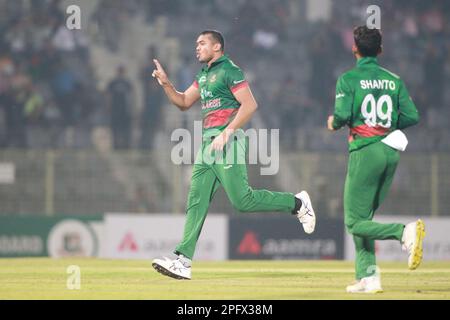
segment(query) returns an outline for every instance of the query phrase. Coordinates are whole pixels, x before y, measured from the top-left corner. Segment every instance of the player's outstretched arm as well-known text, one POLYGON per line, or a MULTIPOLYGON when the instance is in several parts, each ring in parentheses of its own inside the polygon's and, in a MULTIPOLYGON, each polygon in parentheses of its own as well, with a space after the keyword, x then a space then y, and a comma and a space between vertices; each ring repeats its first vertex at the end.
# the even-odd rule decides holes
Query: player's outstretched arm
POLYGON ((156 68, 153 72, 152 76, 157 79, 158 83, 162 86, 166 94, 170 101, 182 111, 188 110, 194 103, 200 99, 200 95, 198 90, 193 84, 184 92, 178 92, 170 81, 164 69, 156 58, 152 61, 154 61, 156 68))

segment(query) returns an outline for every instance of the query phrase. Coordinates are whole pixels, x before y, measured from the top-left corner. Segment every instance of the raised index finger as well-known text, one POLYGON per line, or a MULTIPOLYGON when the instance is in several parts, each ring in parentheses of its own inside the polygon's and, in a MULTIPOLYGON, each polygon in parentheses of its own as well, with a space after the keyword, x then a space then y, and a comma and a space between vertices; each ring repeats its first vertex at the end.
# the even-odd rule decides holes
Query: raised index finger
POLYGON ((154 64, 155 64, 158 71, 162 71, 163 69, 161 65, 157 59, 153 59, 154 64))

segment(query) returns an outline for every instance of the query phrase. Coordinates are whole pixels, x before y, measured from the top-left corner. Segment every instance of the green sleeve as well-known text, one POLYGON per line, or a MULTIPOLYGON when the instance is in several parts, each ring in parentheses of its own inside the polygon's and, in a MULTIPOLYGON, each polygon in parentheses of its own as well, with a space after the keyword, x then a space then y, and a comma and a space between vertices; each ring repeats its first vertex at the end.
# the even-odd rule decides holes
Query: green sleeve
POLYGON ((227 70, 226 77, 226 83, 227 87, 233 91, 233 89, 243 85, 246 82, 244 74, 241 69, 237 67, 234 67, 227 70))
POLYGON ((407 89, 402 80, 399 86, 399 114, 397 126, 398 129, 403 129, 414 125, 419 122, 419 114, 417 109, 409 94, 407 89))
POLYGON ((344 126, 350 122, 352 114, 353 98, 353 91, 346 80, 345 81, 342 75, 338 80, 336 86, 336 93, 335 106, 333 126, 334 129, 338 129, 344 126))

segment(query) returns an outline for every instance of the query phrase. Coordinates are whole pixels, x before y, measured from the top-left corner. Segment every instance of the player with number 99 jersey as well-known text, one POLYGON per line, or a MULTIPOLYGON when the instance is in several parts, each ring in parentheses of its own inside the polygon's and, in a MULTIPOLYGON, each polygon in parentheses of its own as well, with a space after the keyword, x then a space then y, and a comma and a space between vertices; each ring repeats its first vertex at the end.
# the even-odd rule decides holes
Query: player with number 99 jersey
POLYGON ((419 114, 403 82, 398 76, 378 65, 377 57, 381 50, 381 31, 362 26, 354 30, 355 43, 352 48, 357 61, 356 67, 341 75, 337 82, 334 114, 328 118, 328 129, 334 131, 344 126, 349 126, 349 158, 347 174, 344 189, 344 220, 347 231, 352 235, 355 246, 355 266, 356 284, 347 287, 347 292, 356 293, 372 293, 382 291, 380 278, 377 272, 375 252, 375 240, 397 240, 407 247, 409 255, 408 263, 409 269, 415 269, 420 263, 422 256, 422 242, 424 227, 423 222, 419 220, 406 226, 400 223, 383 224, 372 221, 375 212, 383 201, 389 190, 399 161, 399 150, 403 151, 407 144, 398 142, 403 139, 406 143, 406 138, 400 130, 416 124, 419 119, 419 114))
POLYGON ((418 111, 409 94, 403 81, 395 74, 379 66, 378 62, 376 57, 361 57, 357 62, 357 66, 339 77, 336 87, 336 97, 333 128, 338 129, 346 124, 350 127, 349 142, 349 150, 351 151, 359 149, 369 144, 380 141, 388 134, 397 129, 404 129, 418 122, 418 111))

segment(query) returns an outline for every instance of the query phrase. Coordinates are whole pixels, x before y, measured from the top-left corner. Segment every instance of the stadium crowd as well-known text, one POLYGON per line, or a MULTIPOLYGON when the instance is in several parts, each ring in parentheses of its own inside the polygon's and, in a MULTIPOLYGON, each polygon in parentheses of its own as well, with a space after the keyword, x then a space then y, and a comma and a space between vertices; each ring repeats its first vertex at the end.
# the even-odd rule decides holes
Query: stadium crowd
MULTIPOLYGON (((94 15, 106 47, 113 52, 117 50, 115 38, 126 31, 120 27, 124 20, 145 13, 147 23, 152 24, 157 16, 164 15, 176 23, 169 23, 168 36, 175 37, 180 42, 182 67, 179 72, 178 84, 185 88, 198 66, 194 60, 193 45, 199 31, 212 27, 220 29, 227 39, 226 51, 246 72, 260 106, 260 113, 268 128, 282 128, 280 137, 284 146, 310 150, 337 150, 343 147, 322 137, 327 115, 331 112, 334 100, 334 86, 338 74, 354 65, 351 49, 353 26, 365 22, 365 9, 369 4, 363 1, 332 2, 332 11, 325 19, 310 19, 306 13, 306 1, 281 0, 242 0, 231 6, 226 0, 194 1, 133 0, 129 1, 103 0, 98 2, 98 14, 94 15)), ((21 1, 1 1, 0 28, 2 36, 0 40, 0 148, 51 148, 70 147, 87 148, 91 146, 90 134, 96 126, 108 124, 113 132, 128 130, 132 124, 122 115, 115 124, 111 119, 108 96, 116 94, 120 88, 111 84, 104 89, 99 89, 90 55, 91 42, 84 33, 67 29, 61 0, 21 1)), ((390 0, 370 2, 381 6, 385 54, 379 58, 382 64, 403 78, 421 113, 422 124, 410 132, 415 142, 413 149, 420 151, 450 151, 448 120, 450 116, 450 26, 444 22, 450 20, 450 3, 446 1, 390 0)), ((154 112, 148 108, 142 116, 153 120, 139 123, 143 130, 148 130, 159 122, 160 112, 156 107, 154 112)), ((145 142, 130 143, 131 135, 124 135, 127 142, 115 144, 116 148, 153 147, 145 142)), ((145 97, 134 97, 147 101, 162 99, 159 93, 149 87, 143 90, 145 97)), ((152 68, 148 64, 141 78, 143 86, 151 80, 144 73, 152 68)), ((124 103, 124 115, 134 105, 124 103)))

